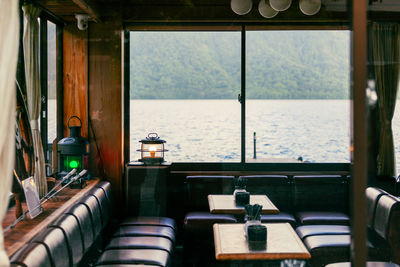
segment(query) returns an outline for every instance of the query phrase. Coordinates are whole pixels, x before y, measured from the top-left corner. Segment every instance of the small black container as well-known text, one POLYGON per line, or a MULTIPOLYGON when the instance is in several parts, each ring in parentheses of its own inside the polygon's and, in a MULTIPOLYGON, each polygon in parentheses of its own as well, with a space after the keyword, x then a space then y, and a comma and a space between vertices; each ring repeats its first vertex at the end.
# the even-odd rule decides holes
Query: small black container
POLYGON ((249 247, 252 250, 263 250, 266 248, 267 238, 267 227, 261 224, 256 224, 258 225, 249 225, 247 229, 247 235, 249 247))
POLYGON ((236 192, 235 195, 235 201, 236 205, 241 206, 243 206, 249 204, 250 197, 250 193, 245 191, 246 192, 236 192))

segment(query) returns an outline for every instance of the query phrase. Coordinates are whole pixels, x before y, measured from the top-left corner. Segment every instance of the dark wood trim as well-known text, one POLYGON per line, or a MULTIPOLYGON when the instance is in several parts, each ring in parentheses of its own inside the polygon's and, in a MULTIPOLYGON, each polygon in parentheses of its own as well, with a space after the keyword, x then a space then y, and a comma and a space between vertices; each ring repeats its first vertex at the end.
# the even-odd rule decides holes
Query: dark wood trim
POLYGON ((45 157, 47 163, 47 152, 48 148, 47 146, 48 140, 47 142, 48 136, 48 111, 47 106, 48 98, 47 100, 48 94, 48 63, 47 30, 47 19, 43 18, 40 18, 40 45, 39 43, 40 51, 40 73, 41 95, 41 109, 39 117, 40 123, 40 127, 41 135, 43 150, 45 157))
POLYGON ((63 73, 63 27, 58 25, 56 25, 56 33, 57 37, 56 44, 57 50, 56 54, 57 60, 57 124, 56 122, 57 128, 57 139, 61 139, 63 135, 63 111, 64 113, 63 106, 63 91, 64 93, 63 73))
POLYGON ((241 31, 241 95, 240 99, 241 107, 241 163, 244 164, 246 160, 246 29, 244 25, 243 24, 241 31))
POLYGON ((123 136, 123 152, 124 160, 123 158, 124 165, 130 161, 130 34, 129 30, 125 29, 123 35, 123 67, 123 87, 124 85, 123 92, 123 136))
POLYGON ((172 172, 226 172, 230 171, 237 172, 235 171, 254 172, 287 172, 285 173, 294 172, 320 172, 345 173, 350 174, 351 165, 348 163, 244 163, 246 164, 238 163, 172 163, 171 168, 172 172))
POLYGON ((351 48, 353 72, 352 78, 353 84, 352 91, 352 107, 351 111, 352 121, 352 135, 353 155, 352 159, 353 165, 353 178, 351 181, 351 194, 350 199, 351 207, 352 251, 351 253, 353 266, 365 266, 367 257, 366 240, 366 231, 367 227, 366 222, 366 198, 365 194, 367 173, 367 155, 368 151, 367 146, 367 110, 366 101, 367 75, 367 3, 363 0, 352 0, 352 23, 353 31, 351 48))

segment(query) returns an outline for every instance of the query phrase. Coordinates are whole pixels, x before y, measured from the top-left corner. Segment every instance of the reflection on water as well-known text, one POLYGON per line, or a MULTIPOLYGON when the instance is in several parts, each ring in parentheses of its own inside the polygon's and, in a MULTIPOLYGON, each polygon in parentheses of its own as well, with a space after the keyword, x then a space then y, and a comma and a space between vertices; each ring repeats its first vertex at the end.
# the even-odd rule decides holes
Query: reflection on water
MULTIPOLYGON (((253 155, 253 132, 257 132, 257 158, 288 158, 295 159, 300 155, 305 160, 313 162, 349 162, 349 100, 248 100, 246 106, 247 110, 246 115, 246 157, 250 159, 253 155)), ((163 139, 167 140, 166 160, 173 162, 240 162, 240 104, 235 100, 131 100, 131 154, 131 160, 137 160, 141 155, 135 150, 139 148, 139 140, 143 138, 150 132, 157 132, 163 139)), ((393 120, 393 128, 397 168, 400 172, 400 117, 400 108, 397 108, 393 120)), ((49 128, 48 139, 50 143, 56 137, 56 112, 51 112, 55 107, 55 100, 49 100, 49 128)))

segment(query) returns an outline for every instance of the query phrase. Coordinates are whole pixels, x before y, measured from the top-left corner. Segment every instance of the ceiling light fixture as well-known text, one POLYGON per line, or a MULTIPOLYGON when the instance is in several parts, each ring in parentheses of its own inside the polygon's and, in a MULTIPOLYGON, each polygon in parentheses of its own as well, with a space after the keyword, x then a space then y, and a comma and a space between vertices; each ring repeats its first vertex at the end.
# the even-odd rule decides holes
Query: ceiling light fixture
MULTIPOLYGON (((265 18, 272 18, 276 16, 280 11, 285 11, 291 6, 292 0, 260 0, 258 7, 259 13, 265 18)), ((314 15, 318 13, 321 7, 321 0, 299 0, 299 7, 302 13, 309 16, 314 15)), ((231 0, 231 8, 236 14, 241 15, 246 15, 251 11, 252 7, 252 0, 231 0)))

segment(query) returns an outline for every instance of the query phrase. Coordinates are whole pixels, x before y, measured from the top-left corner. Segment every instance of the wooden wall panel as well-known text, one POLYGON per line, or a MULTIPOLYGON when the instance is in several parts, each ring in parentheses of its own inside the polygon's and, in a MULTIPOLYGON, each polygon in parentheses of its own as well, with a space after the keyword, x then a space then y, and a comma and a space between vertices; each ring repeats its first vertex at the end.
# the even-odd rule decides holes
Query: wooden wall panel
MULTIPOLYGON (((89 115, 91 120, 103 161, 106 176, 111 183, 114 195, 121 202, 122 190, 123 151, 122 146, 123 127, 122 122, 122 59, 121 54, 122 46, 121 42, 122 28, 122 24, 120 16, 102 18, 102 23, 90 23, 89 29, 89 115)), ((90 139, 91 149, 89 170, 91 174, 102 176, 102 168, 96 148, 92 132, 90 132, 90 139)))
MULTIPOLYGON (((88 32, 78 30, 76 23, 65 25, 63 35, 63 69, 64 73, 63 80, 64 84, 63 97, 63 133, 64 137, 69 135, 69 130, 67 126, 67 122, 70 116, 77 115, 82 121, 82 129, 81 133, 83 137, 88 137, 88 40, 87 38, 88 32)), ((78 125, 78 121, 75 119, 71 121, 71 125, 78 125)))

